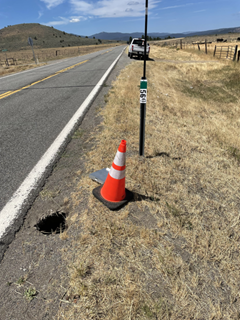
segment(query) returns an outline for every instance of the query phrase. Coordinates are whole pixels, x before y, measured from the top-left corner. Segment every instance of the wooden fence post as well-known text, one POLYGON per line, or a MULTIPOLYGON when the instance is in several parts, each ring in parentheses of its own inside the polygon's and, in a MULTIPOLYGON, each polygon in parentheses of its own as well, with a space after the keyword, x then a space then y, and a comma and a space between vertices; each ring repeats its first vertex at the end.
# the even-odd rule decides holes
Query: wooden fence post
POLYGON ((207 39, 205 39, 205 52, 207 55, 207 39))
POLYGON ((226 58, 227 60, 229 55, 230 49, 231 48, 228 46, 226 58))
POLYGON ((200 52, 200 45, 198 43, 198 49, 200 52))
POLYGON ((233 61, 237 60, 236 59, 238 47, 238 45, 236 45, 234 54, 233 61))
POLYGON ((214 52, 213 56, 215 56, 216 50, 216 44, 215 46, 214 52))
POLYGON ((240 49, 238 52, 237 63, 240 59, 240 49))
POLYGON ((182 49, 182 38, 180 41, 180 49, 182 49))

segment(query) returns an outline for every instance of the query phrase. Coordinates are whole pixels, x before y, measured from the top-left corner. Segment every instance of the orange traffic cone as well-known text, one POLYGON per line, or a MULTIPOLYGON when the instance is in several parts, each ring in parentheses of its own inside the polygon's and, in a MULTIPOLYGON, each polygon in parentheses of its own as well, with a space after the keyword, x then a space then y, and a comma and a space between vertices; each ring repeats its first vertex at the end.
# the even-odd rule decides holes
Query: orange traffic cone
POLYGON ((123 206, 132 198, 132 194, 129 190, 125 189, 125 173, 126 151, 126 141, 122 140, 120 144, 112 165, 105 182, 103 186, 99 186, 93 190, 93 195, 111 210, 116 210, 123 206))

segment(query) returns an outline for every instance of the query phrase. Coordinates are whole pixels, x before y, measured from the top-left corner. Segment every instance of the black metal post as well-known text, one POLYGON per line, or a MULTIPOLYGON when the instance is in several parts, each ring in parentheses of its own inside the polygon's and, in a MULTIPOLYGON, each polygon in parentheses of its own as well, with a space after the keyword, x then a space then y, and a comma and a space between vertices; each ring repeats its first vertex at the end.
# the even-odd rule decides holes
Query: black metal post
POLYGON ((146 0, 145 13, 145 31, 144 52, 144 59, 143 76, 141 80, 140 87, 140 133, 139 150, 139 154, 140 156, 144 156, 144 152, 145 132, 145 125, 146 109, 147 93, 147 89, 146 68, 146 60, 147 56, 146 52, 147 44, 147 31, 148 11, 148 0, 146 0))
POLYGON ((145 15, 145 34, 144 49, 144 62, 143 77, 145 80, 146 76, 146 56, 147 40, 147 31, 148 15, 148 0, 146 0, 145 15))

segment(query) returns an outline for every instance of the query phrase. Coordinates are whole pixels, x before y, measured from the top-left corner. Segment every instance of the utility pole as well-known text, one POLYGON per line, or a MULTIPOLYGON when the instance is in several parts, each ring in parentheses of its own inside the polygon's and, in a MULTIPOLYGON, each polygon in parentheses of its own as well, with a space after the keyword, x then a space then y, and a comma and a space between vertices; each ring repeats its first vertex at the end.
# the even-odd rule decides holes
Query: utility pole
POLYGON ((146 0, 145 11, 145 29, 144 50, 144 60, 143 73, 143 77, 141 78, 140 87, 140 133, 139 150, 139 154, 140 156, 144 156, 144 152, 145 134, 145 124, 146 112, 147 92, 147 88, 146 67, 146 60, 147 36, 147 32, 148 12, 148 0, 146 0))

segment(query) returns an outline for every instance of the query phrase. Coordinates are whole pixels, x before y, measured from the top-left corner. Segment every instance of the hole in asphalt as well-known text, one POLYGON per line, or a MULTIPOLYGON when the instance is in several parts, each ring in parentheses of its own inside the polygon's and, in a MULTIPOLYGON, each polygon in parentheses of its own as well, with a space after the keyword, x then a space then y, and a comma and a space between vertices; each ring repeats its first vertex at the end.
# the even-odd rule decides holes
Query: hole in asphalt
POLYGON ((66 228, 66 221, 65 223, 66 218, 66 214, 62 212, 58 212, 58 211, 54 213, 39 220, 37 224, 33 226, 37 229, 37 230, 44 234, 57 234, 64 231, 66 228))

